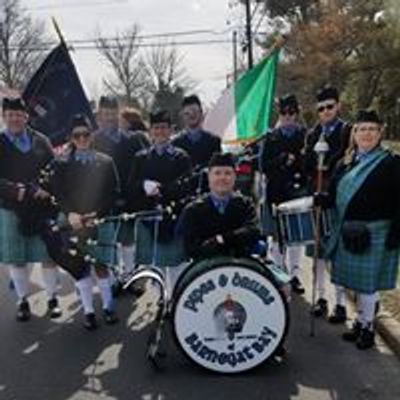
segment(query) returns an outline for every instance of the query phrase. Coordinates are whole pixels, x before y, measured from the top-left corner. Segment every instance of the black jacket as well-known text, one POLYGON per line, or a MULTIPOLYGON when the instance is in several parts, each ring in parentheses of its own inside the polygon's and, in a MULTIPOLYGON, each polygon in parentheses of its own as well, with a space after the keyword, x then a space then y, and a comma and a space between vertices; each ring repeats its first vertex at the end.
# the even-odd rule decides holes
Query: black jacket
POLYGON ((100 216, 109 214, 119 193, 119 180, 116 168, 112 158, 100 152, 94 151, 95 157, 94 161, 89 163, 84 164, 74 159, 74 151, 70 151, 56 160, 54 167, 54 174, 51 181, 52 192, 56 198, 62 211, 66 213, 73 212, 81 214, 95 212, 100 216))
POLYGON ((267 197, 270 204, 277 204, 300 196, 304 194, 307 180, 305 175, 304 166, 304 158, 302 152, 306 134, 306 128, 299 126, 293 134, 289 137, 285 136, 280 128, 276 128, 271 132, 267 134, 262 146, 261 159, 262 172, 266 173, 268 189, 268 193, 267 197), (288 164, 289 154, 295 157, 294 161, 288 164))
POLYGON ((202 166, 207 166, 208 163, 213 153, 217 153, 221 152, 221 139, 214 135, 209 132, 202 130, 200 136, 199 140, 193 142, 190 138, 188 132, 184 131, 176 136, 172 141, 173 145, 186 151, 190 157, 193 167, 202 166))
POLYGON ((95 134, 94 141, 94 148, 100 152, 109 155, 113 160, 117 169, 120 181, 121 189, 121 195, 126 201, 127 187, 127 183, 131 169, 134 155, 139 151, 149 147, 150 143, 145 133, 140 131, 134 132, 126 132, 120 129, 121 140, 117 143, 115 142, 100 131, 95 134))
MULTIPOLYGON (((351 125, 340 120, 333 132, 325 136, 325 138, 329 147, 329 150, 325 157, 325 162, 326 170, 324 173, 325 183, 328 181, 338 161, 343 157, 346 150, 349 145, 351 130, 351 125)), ((304 161, 305 169, 308 179, 308 186, 311 193, 315 192, 316 188, 316 181, 318 157, 314 150, 314 148, 320 137, 322 130, 321 124, 318 124, 307 134, 304 152, 304 161)))
POLYGON ((201 258, 206 258, 220 255, 241 256, 250 255, 252 250, 259 239, 260 235, 255 208, 251 199, 243 196, 239 193, 235 193, 230 200, 223 215, 219 213, 208 194, 203 196, 186 207, 181 217, 180 224, 180 230, 183 235, 185 249, 188 255, 196 259, 201 258), (221 245, 214 240, 217 234, 222 235, 225 243, 221 245))
POLYGON ((167 205, 170 201, 179 197, 179 190, 173 183, 180 177, 188 174, 191 169, 191 164, 190 159, 186 152, 175 147, 170 147, 167 152, 161 155, 157 153, 154 147, 138 152, 133 159, 130 176, 128 182, 129 193, 128 197, 129 201, 129 209, 134 211, 143 210, 154 208, 158 204, 167 205), (145 180, 153 180, 161 183, 161 188, 162 198, 156 198, 147 196, 144 190, 143 185, 145 180))
MULTIPOLYGON (((391 154, 382 161, 368 176, 358 191, 351 200, 345 215, 345 220, 373 221, 378 220, 389 220, 393 221, 394 225, 399 228, 400 234, 400 156, 391 154)), ((339 182, 343 175, 350 171, 352 167, 356 165, 356 161, 347 166, 341 161, 337 166, 332 176, 329 188, 330 198, 333 202, 336 196, 336 189, 339 182)))

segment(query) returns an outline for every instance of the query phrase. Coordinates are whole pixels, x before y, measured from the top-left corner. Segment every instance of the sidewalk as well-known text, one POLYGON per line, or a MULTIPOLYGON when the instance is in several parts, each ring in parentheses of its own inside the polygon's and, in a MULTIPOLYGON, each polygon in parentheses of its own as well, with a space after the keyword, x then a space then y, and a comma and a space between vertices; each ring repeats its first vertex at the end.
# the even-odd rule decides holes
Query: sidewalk
MULTIPOLYGON (((388 346, 397 356, 400 361, 400 322, 394 318, 391 312, 385 306, 381 301, 381 309, 376 320, 376 325, 377 331, 388 346)), ((301 273, 303 277, 302 281, 306 289, 306 296, 308 301, 311 301, 312 285, 312 259, 303 255, 302 263, 303 269, 301 273)), ((334 298, 333 291, 333 285, 329 283, 327 285, 328 298, 330 306, 332 307, 334 298)), ((355 312, 355 304, 351 302, 350 296, 348 296, 348 309, 351 319, 355 312)), ((400 300, 399 302, 399 309, 400 307, 400 300)))

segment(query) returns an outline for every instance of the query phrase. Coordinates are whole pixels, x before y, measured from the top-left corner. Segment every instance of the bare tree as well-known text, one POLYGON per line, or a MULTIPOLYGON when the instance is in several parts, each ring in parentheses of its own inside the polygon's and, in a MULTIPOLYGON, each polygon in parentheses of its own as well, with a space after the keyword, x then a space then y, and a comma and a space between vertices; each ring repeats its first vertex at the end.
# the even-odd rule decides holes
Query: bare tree
POLYGON ((189 77, 185 68, 183 65, 184 58, 173 43, 169 44, 159 43, 159 45, 151 48, 145 55, 146 89, 147 93, 152 97, 154 97, 156 93, 162 90, 170 90, 171 92, 175 91, 179 88, 184 91, 192 90, 196 87, 194 81, 189 77))
POLYGON ((44 51, 43 44, 45 40, 44 27, 42 23, 32 20, 21 7, 20 0, 4 0, 0 2, 0 83, 11 88, 22 89, 44 58, 44 51))
POLYGON ((108 91, 117 96, 122 97, 127 104, 131 104, 137 101, 144 86, 144 77, 145 73, 142 59, 139 53, 139 40, 138 38, 139 28, 136 24, 122 33, 117 33, 115 38, 111 39, 107 39, 100 33, 97 34, 96 45, 98 50, 107 62, 112 72, 112 76, 103 80, 103 82, 108 91))

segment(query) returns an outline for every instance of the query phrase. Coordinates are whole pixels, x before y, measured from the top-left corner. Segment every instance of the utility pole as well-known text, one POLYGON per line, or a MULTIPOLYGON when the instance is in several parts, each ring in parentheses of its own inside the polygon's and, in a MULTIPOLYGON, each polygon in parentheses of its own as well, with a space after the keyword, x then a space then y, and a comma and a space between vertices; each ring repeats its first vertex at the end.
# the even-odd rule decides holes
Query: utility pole
POLYGON ((238 77, 238 66, 237 47, 237 32, 238 31, 234 30, 232 36, 233 56, 233 76, 234 82, 236 82, 238 77))
POLYGON ((252 29, 252 24, 251 7, 250 0, 245 0, 246 14, 246 40, 247 44, 248 62, 248 69, 250 70, 253 66, 253 50, 252 29))

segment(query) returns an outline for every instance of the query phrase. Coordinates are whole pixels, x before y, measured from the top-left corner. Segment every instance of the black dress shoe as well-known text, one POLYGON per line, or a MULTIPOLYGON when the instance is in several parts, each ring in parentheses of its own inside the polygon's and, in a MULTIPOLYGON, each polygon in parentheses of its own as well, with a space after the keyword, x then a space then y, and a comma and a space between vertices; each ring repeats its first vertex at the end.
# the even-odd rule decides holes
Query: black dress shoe
POLYGON ((375 343, 374 338, 375 336, 374 331, 367 328, 362 328, 359 336, 356 342, 356 347, 360 350, 365 350, 370 348, 374 346, 375 343))
POLYGON ((96 317, 94 313, 87 313, 89 314, 85 314, 85 318, 84 325, 85 329, 89 330, 90 331, 96 330, 98 327, 98 325, 96 317))
POLYGON ((120 321, 119 320, 115 312, 111 310, 105 309, 103 311, 103 317, 106 324, 111 325, 115 324, 120 321))
POLYGON ((300 281, 298 277, 293 277, 290 282, 292 292, 296 293, 297 294, 303 294, 305 293, 305 289, 300 281))
POLYGON ((345 331, 342 335, 342 339, 349 342, 356 342, 358 338, 359 338, 361 334, 362 326, 360 322, 359 321, 355 321, 353 324, 351 329, 346 332, 345 331))
POLYGON ((319 298, 316 303, 311 312, 312 312, 315 317, 326 317, 328 314, 328 304, 327 300, 323 298, 319 298))
POLYGON ((62 311, 60 307, 59 308, 59 303, 57 298, 53 298, 49 300, 48 301, 47 315, 52 319, 58 318, 62 316, 62 311))
POLYGON ((26 299, 24 299, 18 304, 16 316, 17 321, 23 322, 28 321, 31 317, 30 305, 26 299))
POLYGON ((329 316, 328 321, 333 324, 341 324, 346 322, 347 318, 347 314, 346 309, 344 306, 340 305, 336 305, 333 313, 329 316))

